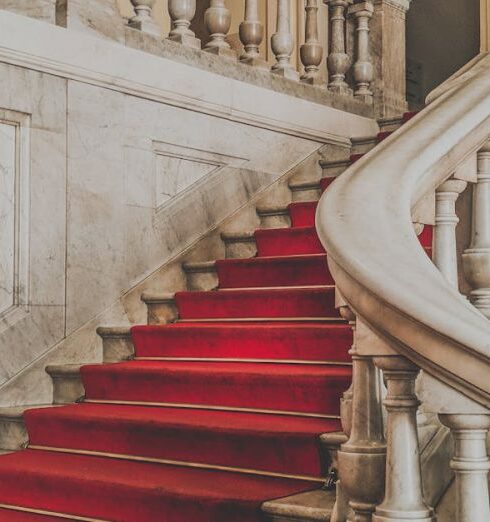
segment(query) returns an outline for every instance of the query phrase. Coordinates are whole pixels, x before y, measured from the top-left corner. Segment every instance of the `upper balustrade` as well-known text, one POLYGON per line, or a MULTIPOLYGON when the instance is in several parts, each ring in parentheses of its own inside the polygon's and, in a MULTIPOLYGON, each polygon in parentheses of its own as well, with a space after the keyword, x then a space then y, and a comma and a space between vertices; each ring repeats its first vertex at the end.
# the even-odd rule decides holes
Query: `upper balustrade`
POLYGON ((345 99, 353 99, 376 110, 371 114, 381 117, 399 114, 406 110, 404 53, 406 0, 259 0, 170 0, 163 2, 156 0, 98 0, 54 2, 50 0, 35 0, 13 3, 9 0, 0 0, 0 7, 43 19, 68 28, 79 29, 84 25, 104 36, 124 42, 124 26, 157 39, 175 42, 187 49, 202 51, 223 58, 222 73, 234 63, 245 64, 255 71, 250 77, 268 73, 320 89, 345 99))

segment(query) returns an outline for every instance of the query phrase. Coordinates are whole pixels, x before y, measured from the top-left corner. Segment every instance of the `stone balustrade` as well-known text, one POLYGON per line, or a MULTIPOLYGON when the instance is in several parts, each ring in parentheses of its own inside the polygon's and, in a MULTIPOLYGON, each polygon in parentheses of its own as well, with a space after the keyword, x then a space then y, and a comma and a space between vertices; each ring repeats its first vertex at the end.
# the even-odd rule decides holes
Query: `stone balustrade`
MULTIPOLYGON (((405 57, 404 53, 406 12, 410 4, 408 0, 300 0, 271 0, 264 2, 257 0, 210 0, 204 4, 192 0, 96 0, 55 2, 51 0, 37 0, 17 2, 10 0, 0 0, 0 8, 35 17, 70 29, 87 32, 123 43, 138 41, 145 42, 145 35, 164 41, 175 42, 188 49, 201 50, 227 60, 228 64, 239 63, 248 65, 252 71, 269 70, 270 74, 315 87, 339 96, 350 97, 373 108, 376 117, 395 117, 407 110, 405 87, 405 57), (142 34, 141 38, 125 33, 125 26, 142 34)), ((176 57, 185 54, 176 49, 176 57)), ((149 48, 154 48, 155 42, 149 42, 149 48)))

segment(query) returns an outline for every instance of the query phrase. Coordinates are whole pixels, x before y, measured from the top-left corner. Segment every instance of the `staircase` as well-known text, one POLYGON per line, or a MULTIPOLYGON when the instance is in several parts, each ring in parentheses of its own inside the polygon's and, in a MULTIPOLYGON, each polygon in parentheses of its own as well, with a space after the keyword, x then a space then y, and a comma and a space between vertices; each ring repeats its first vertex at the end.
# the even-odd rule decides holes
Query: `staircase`
MULTIPOLYGON (((184 268, 194 291, 165 294, 144 294, 151 324, 130 329, 134 353, 117 363, 49 369, 59 385, 81 395, 80 378, 84 391, 84 400, 66 406, 29 409, 23 414, 29 441, 25 450, 0 456, 0 520, 68 520, 202 522, 278 520, 327 520, 334 497, 321 490, 336 455, 328 440, 342 441, 339 405, 343 392, 350 386, 352 330, 336 309, 334 282, 326 264, 326 255, 315 231, 316 200, 335 177, 326 177, 321 180, 290 184, 293 202, 286 207, 265 207, 256 209, 263 222, 291 225, 224 237, 229 252, 243 244, 247 253, 256 244, 256 257, 187 264, 184 268), (323 501, 319 509, 301 510, 301 505, 311 500, 312 490, 323 501), (263 502, 288 497, 299 499, 296 510, 287 501, 263 502), (168 325, 169 312, 176 314, 168 325), (265 505, 268 516, 260 510, 265 505)), ((386 132, 359 143, 351 160, 323 165, 324 170, 345 168, 369 148, 386 137, 386 132)), ((420 239, 430 251, 431 237, 426 233, 420 239)), ((385 127, 397 126, 400 122, 388 122, 385 127)), ((109 328, 100 332, 108 336, 109 328)))

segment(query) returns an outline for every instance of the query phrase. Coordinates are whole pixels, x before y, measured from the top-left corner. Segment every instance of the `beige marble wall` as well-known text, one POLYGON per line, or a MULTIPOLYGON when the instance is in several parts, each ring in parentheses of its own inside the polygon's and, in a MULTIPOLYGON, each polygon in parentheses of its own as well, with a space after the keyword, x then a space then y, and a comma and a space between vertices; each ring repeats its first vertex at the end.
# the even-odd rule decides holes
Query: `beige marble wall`
MULTIPOLYGON (((148 54, 78 31, 72 31, 0 10, 0 120, 18 124, 23 144, 19 152, 23 191, 20 215, 23 220, 20 249, 24 256, 18 306, 0 316, 0 406, 50 401, 50 381, 44 369, 47 362, 83 362, 100 360, 101 352, 95 329, 98 324, 125 324, 145 321, 145 308, 136 290, 153 274, 211 231, 327 142, 347 147, 350 136, 376 133, 378 127, 373 120, 148 54)), ((178 288, 183 286, 182 276, 177 267, 174 278, 178 288)))

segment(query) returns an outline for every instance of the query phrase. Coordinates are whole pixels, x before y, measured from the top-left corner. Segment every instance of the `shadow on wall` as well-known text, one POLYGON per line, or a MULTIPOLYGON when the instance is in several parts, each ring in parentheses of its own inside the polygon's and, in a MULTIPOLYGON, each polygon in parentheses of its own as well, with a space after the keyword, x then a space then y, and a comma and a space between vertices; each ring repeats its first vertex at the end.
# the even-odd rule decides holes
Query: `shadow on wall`
POLYGON ((426 95, 472 58, 480 52, 480 5, 479 0, 413 0, 408 14, 407 25, 407 96, 410 109, 422 108, 426 95))

